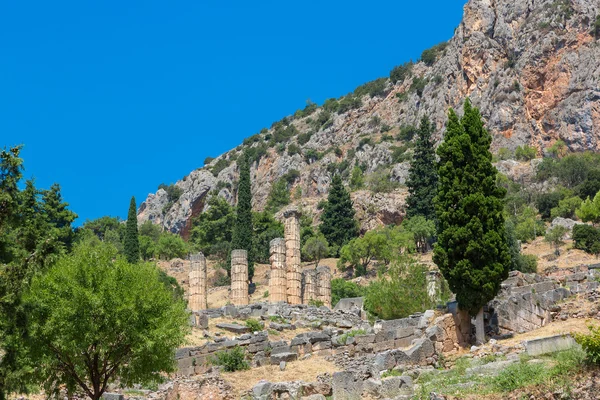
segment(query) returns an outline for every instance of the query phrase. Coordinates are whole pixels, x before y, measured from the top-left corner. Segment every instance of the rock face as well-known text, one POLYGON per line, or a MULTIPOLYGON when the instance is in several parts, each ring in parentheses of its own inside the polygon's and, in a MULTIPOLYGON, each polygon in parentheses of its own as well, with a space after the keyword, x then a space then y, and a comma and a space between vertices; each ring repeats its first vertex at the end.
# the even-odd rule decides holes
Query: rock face
MULTIPOLYGON (((222 155, 175 184, 184 192, 178 200, 172 201, 163 189, 151 194, 140 206, 138 217, 140 223, 149 220, 185 237, 189 235, 192 218, 206 209, 208 196, 218 195, 235 204, 234 182, 238 174, 236 160, 243 148, 262 156, 251 165, 253 204, 257 211, 264 208, 272 183, 285 176, 291 191, 302 190, 302 208, 318 216, 317 204, 327 193, 332 174, 337 171, 348 181, 353 165, 361 165, 370 182, 404 184, 408 169, 405 138, 397 138, 402 127, 415 126, 423 115, 429 116, 436 128, 435 139, 439 142, 443 137, 447 111, 451 107, 459 109, 467 96, 479 108, 493 137, 492 147, 514 149, 520 145, 528 144, 537 147, 539 156, 557 140, 562 139, 572 151, 599 150, 600 126, 600 46, 591 29, 600 10, 600 3, 594 0, 494 0, 470 0, 464 7, 464 16, 453 37, 438 49, 436 59, 429 63, 419 62, 412 66, 411 72, 396 82, 386 81, 383 90, 356 97, 360 106, 329 112, 320 107, 308 115, 286 118, 268 130, 250 138, 241 146, 222 155)), ((367 190, 354 193, 353 198, 362 229, 367 230, 379 225, 402 221, 406 189, 381 190, 370 184, 376 195, 367 190)), ((518 173, 519 168, 503 165, 518 173)))

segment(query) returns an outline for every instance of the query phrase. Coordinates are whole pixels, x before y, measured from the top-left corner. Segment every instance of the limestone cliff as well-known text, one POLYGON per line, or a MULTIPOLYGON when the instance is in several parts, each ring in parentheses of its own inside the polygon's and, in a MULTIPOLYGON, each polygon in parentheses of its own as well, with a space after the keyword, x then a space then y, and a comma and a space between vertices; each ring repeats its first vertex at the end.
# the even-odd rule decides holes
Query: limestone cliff
MULTIPOLYGON (((464 7, 464 16, 452 39, 435 49, 433 58, 415 64, 396 83, 388 79, 377 80, 382 90, 358 91, 348 95, 341 109, 317 107, 313 112, 291 116, 249 139, 241 146, 224 154, 175 184, 183 190, 183 195, 170 207, 165 190, 149 195, 139 210, 138 221, 150 220, 186 237, 191 225, 191 218, 204 210, 207 197, 217 193, 234 203, 237 172, 235 160, 243 148, 254 148, 257 153, 265 153, 251 167, 254 208, 263 209, 272 183, 283 176, 288 176, 292 193, 299 187, 302 193, 301 205, 318 214, 316 203, 326 195, 333 171, 340 172, 347 180, 353 165, 362 165, 366 175, 384 174, 385 178, 401 184, 406 178, 411 149, 406 136, 397 134, 416 125, 425 114, 436 124, 436 141, 443 137, 447 110, 451 107, 459 108, 467 96, 479 108, 493 137, 493 148, 515 149, 519 145, 528 144, 537 147, 540 155, 558 139, 562 139, 572 151, 599 150, 600 128, 600 43, 593 32, 600 5, 597 0, 470 0, 464 7), (299 171, 296 178, 290 172, 299 171)), ((387 193, 373 193, 367 190, 352 193, 363 229, 370 229, 379 224, 402 220, 406 190, 401 187, 387 193)))

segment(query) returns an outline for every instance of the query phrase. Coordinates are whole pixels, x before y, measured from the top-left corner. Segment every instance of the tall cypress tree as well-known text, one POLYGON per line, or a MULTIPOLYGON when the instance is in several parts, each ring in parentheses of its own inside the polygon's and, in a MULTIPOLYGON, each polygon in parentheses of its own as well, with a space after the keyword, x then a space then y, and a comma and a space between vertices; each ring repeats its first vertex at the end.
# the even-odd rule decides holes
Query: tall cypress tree
MULTIPOLYGON (((251 282, 254 274, 253 234, 252 205, 251 183, 250 174, 250 160, 247 154, 244 154, 239 160, 240 173, 237 196, 237 204, 236 219, 232 236, 231 250, 242 249, 248 251, 248 273, 249 279, 251 282)), ((226 267, 230 277, 230 255, 226 267)))
POLYGON ((407 185, 409 193, 407 200, 407 217, 411 217, 420 215, 429 220, 435 220, 435 209, 433 200, 437 192, 437 185, 438 177, 435 156, 435 152, 431 138, 433 131, 433 126, 429 121, 428 117, 424 116, 421 121, 416 142, 414 157, 409 170, 409 176, 407 181, 407 185))
POLYGON ((126 229, 124 237, 124 250, 126 258, 129 263, 138 263, 140 256, 140 251, 137 221, 137 211, 135 197, 132 197, 130 203, 127 221, 126 222, 126 229))
POLYGON ((355 214, 349 192, 344 187, 340 176, 337 173, 333 178, 329 191, 328 198, 321 216, 321 222, 320 230, 323 234, 331 246, 336 246, 338 253, 340 248, 354 238, 358 236, 359 231, 357 222, 354 218, 355 214))
MULTIPOLYGON (((439 182, 435 205, 438 224, 438 241, 435 246, 433 259, 448 282, 451 289, 456 295, 460 309, 467 311, 472 315, 482 315, 480 311, 484 305, 495 297, 499 290, 501 282, 507 278, 510 262, 510 255, 505 236, 505 228, 503 212, 503 200, 506 190, 496 184, 497 169, 491 164, 492 156, 490 151, 491 137, 484 127, 478 110, 467 100, 464 105, 464 116, 460 120, 451 108, 444 142, 438 147, 439 163, 439 182)), ((483 338, 481 330, 483 326, 478 317, 478 338, 483 338)))

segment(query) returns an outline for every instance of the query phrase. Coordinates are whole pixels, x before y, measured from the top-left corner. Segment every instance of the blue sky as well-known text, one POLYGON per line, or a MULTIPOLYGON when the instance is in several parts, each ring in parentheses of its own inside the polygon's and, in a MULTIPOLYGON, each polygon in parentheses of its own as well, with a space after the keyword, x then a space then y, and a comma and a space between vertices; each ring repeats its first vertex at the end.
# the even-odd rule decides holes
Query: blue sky
POLYGON ((416 2, 394 1, 218 1, 56 1, 24 1, 3 2, 0 9, 0 147, 24 143, 25 177, 35 177, 37 186, 46 189, 54 182, 60 183, 66 200, 80 217, 77 223, 105 215, 126 217, 130 197, 135 194, 138 204, 162 182, 171 184, 201 165, 207 156, 216 156, 240 144, 244 138, 303 107, 308 99, 321 104, 326 98, 342 96, 364 82, 387 75, 393 66, 419 57, 422 50, 449 39, 460 22, 464 0, 416 2))

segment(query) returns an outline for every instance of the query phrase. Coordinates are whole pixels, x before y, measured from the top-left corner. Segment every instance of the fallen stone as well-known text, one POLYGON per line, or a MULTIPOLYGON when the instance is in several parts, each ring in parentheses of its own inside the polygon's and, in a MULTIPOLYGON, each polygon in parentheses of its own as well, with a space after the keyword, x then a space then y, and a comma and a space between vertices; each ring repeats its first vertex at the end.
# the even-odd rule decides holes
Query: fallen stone
POLYGON ((286 367, 286 361, 281 361, 279 364, 280 371, 285 371, 286 367))
POLYGON ((117 393, 105 393, 101 396, 105 400, 124 400, 124 395, 117 393))
POLYGON ((271 364, 273 365, 277 365, 281 363, 282 361, 285 362, 291 362, 297 360, 298 355, 296 354, 298 353, 287 352, 283 352, 285 353, 273 354, 272 354, 270 358, 271 360, 271 364))
POLYGON ((271 398, 272 390, 272 383, 262 380, 252 388, 252 400, 268 400, 271 398))
POLYGON ((332 382, 333 398, 336 400, 362 400, 362 381, 356 380, 351 372, 345 371, 340 372, 333 373, 332 382))
POLYGON ((575 341, 571 335, 556 335, 553 336, 525 341, 524 346, 526 351, 529 356, 534 356, 556 352, 570 349, 579 346, 575 341))
POLYGON ((233 323, 220 323, 216 325, 217 328, 222 329, 238 334, 246 333, 250 331, 248 327, 233 323))

